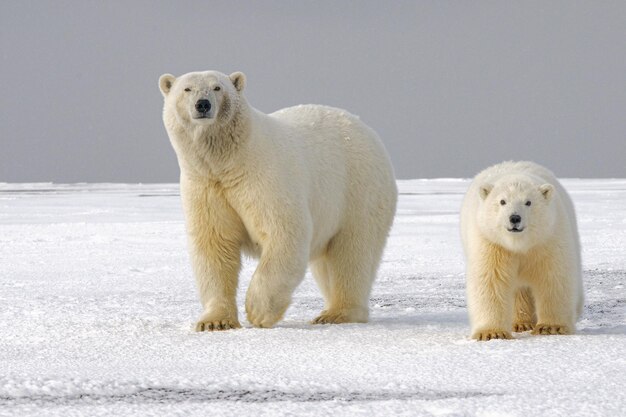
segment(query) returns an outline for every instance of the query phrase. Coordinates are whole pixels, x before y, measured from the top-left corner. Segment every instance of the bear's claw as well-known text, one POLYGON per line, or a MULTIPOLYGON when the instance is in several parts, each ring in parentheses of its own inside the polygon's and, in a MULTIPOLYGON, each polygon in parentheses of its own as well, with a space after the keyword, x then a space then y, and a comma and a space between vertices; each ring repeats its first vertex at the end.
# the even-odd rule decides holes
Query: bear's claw
POLYGON ((510 332, 503 330, 496 329, 492 330, 483 330, 477 332, 471 337, 479 341, 488 341, 494 339, 512 339, 510 332))
POLYGON ((572 333, 569 326, 561 325, 541 324, 537 324, 532 332, 533 335, 566 335, 572 333))
POLYGON ((513 327, 513 331, 516 332, 523 332, 533 330, 535 326, 534 323, 526 322, 520 322, 518 323, 514 323, 513 327))
POLYGON ((235 320, 224 319, 219 321, 218 320, 210 321, 200 321, 196 323, 195 328, 195 332, 212 331, 218 331, 242 328, 239 322, 235 320))
POLYGON ((238 321, 224 320, 219 321, 211 321, 205 322, 201 321, 197 322, 195 327, 195 331, 199 332, 206 331, 215 331, 228 330, 232 329, 241 328, 241 326, 238 321))

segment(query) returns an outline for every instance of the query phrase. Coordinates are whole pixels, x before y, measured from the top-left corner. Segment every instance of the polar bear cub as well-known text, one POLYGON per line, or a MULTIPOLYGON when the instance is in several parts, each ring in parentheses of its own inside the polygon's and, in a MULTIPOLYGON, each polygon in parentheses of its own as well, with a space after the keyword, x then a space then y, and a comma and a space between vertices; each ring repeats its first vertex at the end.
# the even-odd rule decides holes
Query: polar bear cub
POLYGON ((488 168, 477 175, 471 184, 464 199, 461 214, 461 232, 466 260, 467 298, 472 338, 482 340, 511 338, 511 330, 519 332, 533 329, 533 334, 569 334, 575 332, 575 323, 582 311, 583 301, 580 249, 574 206, 568 194, 549 170, 533 162, 505 162, 488 168))
POLYGON ((315 105, 290 107, 271 114, 264 114, 249 105, 243 93, 246 82, 244 74, 237 72, 229 76, 215 71, 189 73, 179 77, 166 74, 160 77, 159 86, 164 98, 163 121, 179 162, 181 192, 192 262, 204 312, 197 322, 196 330, 221 330, 239 327, 236 296, 242 253, 260 258, 248 289, 245 303, 247 318, 256 327, 270 327, 283 317, 296 286, 302 281, 308 263, 325 299, 325 307, 313 323, 367 322, 369 296, 395 212, 397 192, 393 170, 386 150, 375 132, 356 117, 343 110, 315 105))

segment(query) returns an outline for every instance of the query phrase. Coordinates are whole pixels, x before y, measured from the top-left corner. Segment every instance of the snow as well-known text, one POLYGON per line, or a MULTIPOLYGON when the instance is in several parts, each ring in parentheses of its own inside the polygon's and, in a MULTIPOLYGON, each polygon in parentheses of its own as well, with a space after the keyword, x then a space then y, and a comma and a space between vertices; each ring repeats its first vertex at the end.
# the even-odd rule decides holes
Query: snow
POLYGON ((242 271, 238 303, 243 330, 211 333, 193 333, 192 325, 201 312, 189 263, 177 184, 135 185, 113 184, 0 184, 0 415, 72 416, 77 415, 274 415, 549 416, 624 415, 626 401, 626 180, 564 180, 578 211, 583 252, 586 307, 575 336, 532 336, 528 333, 516 334, 516 341, 469 341, 464 289, 464 265, 458 230, 458 212, 468 181, 464 179, 398 181, 401 193, 397 215, 371 299, 371 320, 369 324, 317 326, 308 323, 322 308, 322 298, 309 274, 300 285, 285 319, 273 329, 250 329, 243 313, 244 294, 256 262, 247 260, 242 271))

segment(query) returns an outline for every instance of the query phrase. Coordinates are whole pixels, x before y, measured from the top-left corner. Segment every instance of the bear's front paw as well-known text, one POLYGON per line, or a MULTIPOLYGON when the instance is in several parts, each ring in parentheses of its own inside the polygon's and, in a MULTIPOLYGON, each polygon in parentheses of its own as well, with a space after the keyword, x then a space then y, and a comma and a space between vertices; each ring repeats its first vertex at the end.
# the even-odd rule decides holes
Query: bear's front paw
POLYGON ((248 321, 255 327, 270 328, 282 318, 289 304, 290 300, 275 296, 269 296, 262 292, 254 292, 248 291, 246 298, 246 312, 248 321))
POLYGON ((195 332, 210 331, 217 331, 233 329, 240 328, 241 326, 236 317, 224 317, 211 312, 206 312, 200 317, 195 326, 195 332))
POLYGON ((550 324, 539 323, 535 327, 532 333, 534 335, 563 335, 572 334, 571 328, 566 325, 550 324))
POLYGON ((535 324, 531 322, 517 322, 513 324, 513 331, 516 332, 522 332, 529 331, 534 329, 535 324))
POLYGON ((499 329, 487 329, 483 330, 480 330, 473 333, 472 338, 481 341, 488 341, 494 339, 512 339, 512 336, 510 332, 505 330, 499 329))

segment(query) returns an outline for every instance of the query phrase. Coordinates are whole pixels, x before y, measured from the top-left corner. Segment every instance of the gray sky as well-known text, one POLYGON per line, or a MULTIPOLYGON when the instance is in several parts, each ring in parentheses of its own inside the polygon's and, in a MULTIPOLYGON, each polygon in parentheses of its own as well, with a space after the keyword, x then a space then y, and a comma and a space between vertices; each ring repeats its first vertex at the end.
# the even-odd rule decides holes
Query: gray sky
POLYGON ((178 180, 178 166, 161 121, 162 99, 157 86, 158 77, 167 71, 176 75, 195 70, 244 71, 248 77, 246 95, 251 104, 264 112, 302 103, 325 104, 348 109, 378 131, 390 152, 398 178, 470 177, 486 166, 507 159, 530 159, 547 166, 563 177, 626 177, 626 1, 445 2, 337 1, 58 1, 0 1, 0 78, 0 182, 173 182, 178 180))

